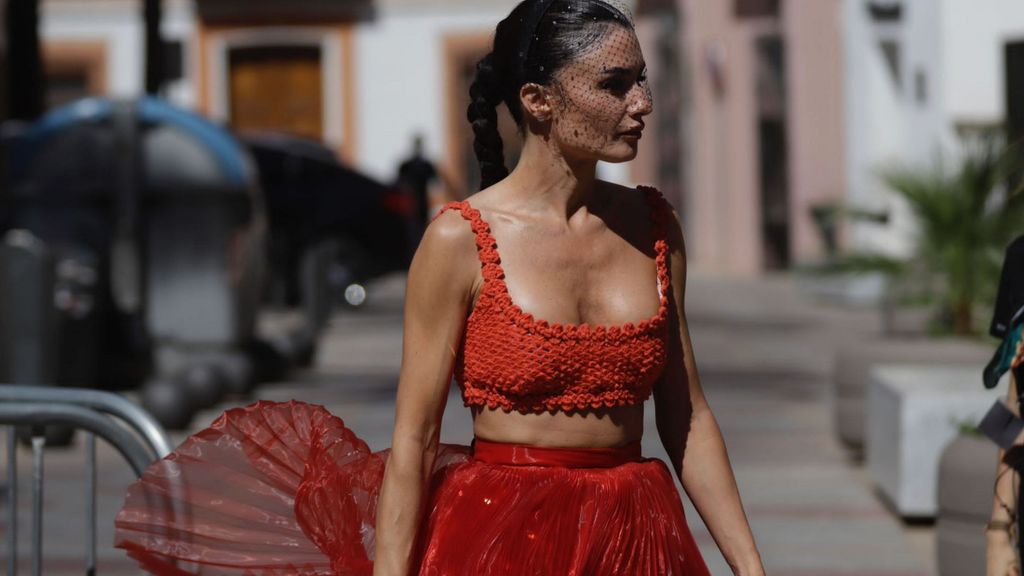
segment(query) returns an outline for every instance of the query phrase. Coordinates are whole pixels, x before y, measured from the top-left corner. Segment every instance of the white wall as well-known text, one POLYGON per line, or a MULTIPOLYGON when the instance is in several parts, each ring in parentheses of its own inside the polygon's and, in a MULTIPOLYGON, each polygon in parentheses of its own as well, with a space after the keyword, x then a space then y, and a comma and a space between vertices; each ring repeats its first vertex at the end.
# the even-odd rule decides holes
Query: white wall
POLYGON ((40 8, 40 35, 43 40, 86 41, 103 41, 106 45, 108 59, 106 84, 110 95, 121 97, 134 96, 141 92, 144 87, 141 12, 132 9, 132 2, 42 2, 40 8))
MULTIPOLYGON (((106 46, 107 61, 106 80, 108 95, 118 97, 134 97, 144 91, 144 50, 142 10, 139 0, 108 0, 66 1, 42 0, 40 7, 40 35, 44 41, 102 41, 106 46)), ((187 79, 194 74, 195 63, 194 47, 190 45, 195 29, 193 0, 169 0, 164 2, 164 11, 161 29, 165 39, 182 40, 185 51, 183 65, 185 80, 171 83, 167 88, 169 99, 177 104, 188 107, 194 106, 195 100, 191 81, 187 79)))
MULTIPOLYGON (((877 170, 882 166, 904 158, 907 148, 907 129, 901 92, 896 88, 878 45, 880 34, 870 19, 863 0, 849 0, 843 5, 846 135, 848 204, 854 207, 876 210, 889 210, 891 215, 901 221, 904 215, 878 178, 877 170)), ((893 255, 906 254, 909 250, 906 231, 898 224, 894 226, 881 226, 870 224, 857 224, 850 227, 849 248, 856 251, 880 251, 893 255)))
POLYGON ((491 5, 481 9, 465 9, 444 14, 436 7, 423 10, 404 8, 381 12, 376 20, 359 26, 356 33, 357 68, 356 72, 358 161, 359 167, 377 178, 392 179, 399 162, 410 153, 414 133, 424 134, 425 154, 437 160, 445 156, 445 124, 443 39, 446 34, 492 33, 496 25, 514 7, 515 1, 508 1, 504 7, 491 5))
POLYGON ((191 109, 195 107, 197 103, 195 79, 198 75, 199 65, 199 56, 197 48, 193 40, 196 36, 196 20, 194 0, 164 0, 164 9, 161 32, 164 39, 181 41, 183 46, 182 63, 182 78, 176 81, 170 82, 165 88, 166 96, 168 100, 176 105, 191 109))
POLYGON ((1020 0, 943 0, 942 5, 941 35, 944 43, 943 60, 945 75, 943 86, 949 121, 983 122, 1001 122, 1005 115, 1004 45, 1007 41, 1024 39, 1024 3, 1020 0))
POLYGON ((894 218, 890 226, 855 225, 849 239, 853 250, 880 250, 897 255, 910 253, 915 225, 907 207, 878 181, 877 172, 881 166, 896 164, 929 169, 941 162, 948 169, 954 168, 959 146, 955 128, 959 124, 999 124, 1005 117, 1004 43, 1024 38, 1024 3, 1019 0, 905 0, 903 19, 896 27, 894 36, 901 43, 902 91, 895 90, 878 46, 879 26, 870 21, 865 0, 848 0, 843 8, 846 58, 847 179, 850 203, 856 206, 889 207, 894 218), (920 70, 926 78, 926 98, 922 101, 916 96, 915 75, 920 70))
POLYGON ((905 33, 904 88, 904 107, 906 115, 907 145, 907 160, 913 163, 927 165, 933 162, 940 149, 946 149, 954 145, 954 135, 946 115, 946 92, 944 88, 945 68, 943 64, 943 56, 950 47, 943 43, 941 7, 933 0, 915 0, 907 5, 907 16, 905 33), (924 76, 924 100, 919 99, 916 75, 920 71, 924 76))
MULTIPOLYGON (((420 132, 425 138, 425 154, 436 161, 446 157, 446 115, 443 41, 447 34, 492 34, 498 22, 506 16, 519 1, 515 0, 491 0, 479 6, 456 5, 448 9, 435 5, 382 7, 374 21, 359 24, 356 32, 357 158, 359 168, 380 179, 388 180, 394 177, 398 164, 410 153, 413 135, 420 132)), ((600 163, 598 167, 600 177, 618 182, 629 183, 629 165, 600 163)))

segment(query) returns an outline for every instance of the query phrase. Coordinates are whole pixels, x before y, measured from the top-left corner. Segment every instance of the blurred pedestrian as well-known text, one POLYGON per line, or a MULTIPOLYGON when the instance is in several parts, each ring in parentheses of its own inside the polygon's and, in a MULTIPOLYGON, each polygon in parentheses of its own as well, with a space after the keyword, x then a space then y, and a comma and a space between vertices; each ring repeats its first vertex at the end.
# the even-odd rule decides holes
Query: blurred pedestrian
POLYGON ((397 173, 397 183, 414 197, 415 203, 416 224, 422 229, 436 210, 448 201, 460 199, 452 180, 441 168, 424 156, 424 140, 421 134, 414 135, 411 155, 400 163, 397 173))
POLYGON ((398 169, 397 182, 412 194, 416 202, 417 224, 425 225, 429 216, 429 188, 438 178, 437 170, 434 164, 423 156, 423 136, 417 133, 413 139, 413 151, 410 157, 402 161, 398 169))
POLYGON ((636 158, 645 118, 653 109, 644 60, 631 17, 611 0, 525 0, 497 25, 492 52, 478 63, 468 109, 484 190, 463 201, 447 203, 427 229, 408 273, 402 354, 391 449, 376 453, 324 408, 299 402, 265 402, 227 412, 210 428, 195 435, 134 485, 119 519, 118 544, 150 567, 176 556, 224 572, 228 568, 283 572, 287 560, 307 573, 407 576, 412 574, 503 575, 710 576, 690 529, 672 475, 681 481, 727 561, 738 575, 763 576, 764 570, 741 501, 720 429, 702 391, 684 314, 685 256, 679 220, 658 190, 648 187, 629 188, 596 179, 598 161, 625 162, 636 158), (471 445, 440 443, 441 422, 453 374, 474 417, 471 445), (496 113, 503 102, 520 128, 524 146, 518 164, 510 174, 504 163, 496 113), (671 462, 641 455, 645 400, 653 395, 659 436, 671 462), (158 500, 187 477, 188 506, 155 511, 149 501, 158 500))

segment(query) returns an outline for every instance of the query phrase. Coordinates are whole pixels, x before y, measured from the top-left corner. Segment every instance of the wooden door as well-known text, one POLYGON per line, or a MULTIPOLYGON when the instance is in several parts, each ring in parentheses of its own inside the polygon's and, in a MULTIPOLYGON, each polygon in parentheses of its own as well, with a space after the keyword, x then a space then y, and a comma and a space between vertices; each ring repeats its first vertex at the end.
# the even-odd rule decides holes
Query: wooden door
POLYGON ((319 140, 323 139, 323 117, 321 55, 319 47, 290 46, 232 48, 229 55, 230 123, 237 131, 279 131, 319 140))

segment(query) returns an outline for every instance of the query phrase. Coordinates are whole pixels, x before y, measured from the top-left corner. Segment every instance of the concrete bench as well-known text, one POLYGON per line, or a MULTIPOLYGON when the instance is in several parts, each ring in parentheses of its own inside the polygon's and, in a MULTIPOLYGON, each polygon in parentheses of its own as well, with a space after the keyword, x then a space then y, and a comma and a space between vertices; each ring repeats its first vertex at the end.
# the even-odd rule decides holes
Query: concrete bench
POLYGON ((965 423, 977 424, 997 397, 1006 396, 1008 377, 994 390, 985 390, 981 383, 981 368, 899 364, 878 366, 871 370, 868 380, 866 442, 867 462, 869 472, 882 494, 899 514, 906 518, 932 518, 937 512, 937 482, 940 457, 944 448, 958 433, 958 424, 965 423))
POLYGON ((843 443, 856 451, 862 450, 865 439, 865 408, 867 379, 872 368, 884 364, 951 365, 954 370, 976 368, 978 376, 972 380, 980 387, 980 372, 993 353, 995 347, 964 339, 930 339, 923 338, 907 339, 887 338, 880 335, 874 339, 850 345, 838 351, 835 360, 833 379, 833 405, 836 433, 843 443))

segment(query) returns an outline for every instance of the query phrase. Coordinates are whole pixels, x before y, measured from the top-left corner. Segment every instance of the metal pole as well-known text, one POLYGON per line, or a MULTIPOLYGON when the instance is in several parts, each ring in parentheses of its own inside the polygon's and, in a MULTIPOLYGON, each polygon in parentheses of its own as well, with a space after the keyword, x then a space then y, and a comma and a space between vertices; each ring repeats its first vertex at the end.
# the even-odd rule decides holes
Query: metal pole
POLYGON ((170 442, 164 430, 150 414, 125 398, 117 394, 103 391, 72 388, 61 388, 17 385, 0 383, 0 403, 68 403, 89 407, 116 416, 145 439, 152 453, 151 459, 160 459, 171 452, 170 442))
POLYGON ((32 511, 32 572, 33 576, 41 576, 43 517, 43 455, 45 448, 45 428, 41 426, 33 426, 31 439, 33 456, 32 491, 33 506, 32 511))
POLYGON ((164 79, 164 63, 165 53, 164 44, 160 32, 162 13, 161 0, 144 0, 143 14, 145 33, 145 86, 146 94, 153 96, 159 95, 164 79))
POLYGON ((17 496, 17 440, 16 427, 12 425, 7 427, 8 474, 7 507, 7 520, 8 532, 7 536, 8 564, 7 572, 9 576, 16 576, 17 572, 17 514, 16 510, 17 496))
POLYGON ((96 493, 97 478, 96 467, 96 438, 94 434, 86 433, 86 511, 87 523, 86 532, 87 536, 86 541, 87 546, 86 557, 86 576, 95 576, 96 570, 96 502, 97 498, 96 493))
POLYGON ((48 424, 64 424, 80 428, 98 435, 107 441, 124 456, 135 472, 140 478, 153 460, 146 447, 134 436, 110 417, 79 406, 56 403, 21 403, 16 405, 0 402, 0 422, 11 424, 24 424, 42 428, 41 422, 48 424))
POLYGON ((7 81, 9 117, 13 119, 31 121, 41 117, 45 107, 43 85, 43 68, 38 31, 39 21, 38 0, 7 0, 5 24, 8 48, 7 53, 7 81))

